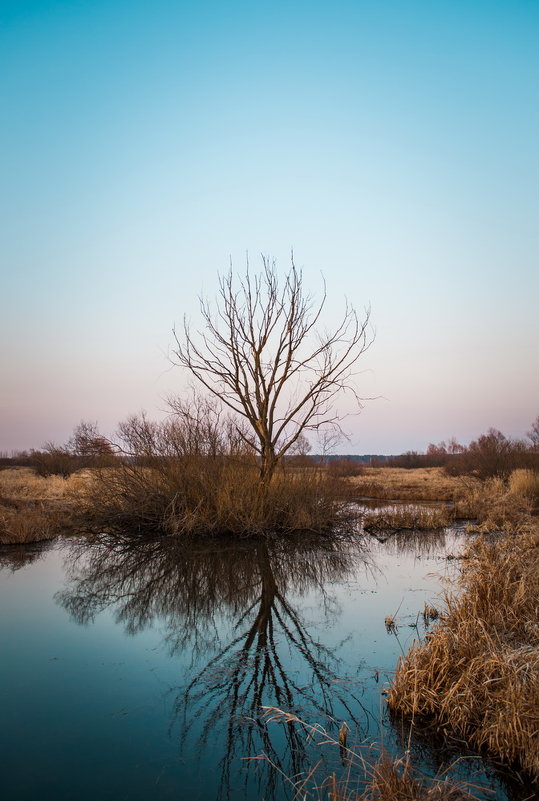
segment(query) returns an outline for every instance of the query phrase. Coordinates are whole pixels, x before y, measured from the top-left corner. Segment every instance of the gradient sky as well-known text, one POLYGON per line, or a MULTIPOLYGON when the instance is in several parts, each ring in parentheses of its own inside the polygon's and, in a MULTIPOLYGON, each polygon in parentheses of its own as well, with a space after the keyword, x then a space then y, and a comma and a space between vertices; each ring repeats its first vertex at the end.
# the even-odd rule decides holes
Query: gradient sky
POLYGON ((214 294, 217 275, 231 260, 241 272, 247 250, 254 265, 260 252, 273 255, 284 272, 292 246, 307 288, 319 292, 322 272, 328 283, 327 325, 336 321, 346 296, 360 310, 370 303, 377 341, 361 361, 360 393, 373 399, 346 426, 352 437, 344 452, 396 453, 454 436, 465 443, 492 426, 521 437, 539 412, 539 267, 539 4, 535 0, 424 2, 195 2, 104 0, 0 1, 1 328, 0 450, 41 446, 45 440, 65 441, 79 420, 96 420, 107 435, 130 413, 146 409, 151 416, 160 416, 167 394, 185 388, 185 376, 167 360, 174 325, 186 314, 196 319, 198 293, 214 294))

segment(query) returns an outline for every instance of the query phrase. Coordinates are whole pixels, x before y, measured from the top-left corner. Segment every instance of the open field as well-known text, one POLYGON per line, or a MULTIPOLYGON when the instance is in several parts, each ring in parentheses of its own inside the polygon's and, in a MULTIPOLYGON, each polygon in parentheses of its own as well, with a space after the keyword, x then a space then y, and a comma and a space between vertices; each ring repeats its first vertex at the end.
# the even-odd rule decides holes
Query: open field
POLYGON ((417 501, 454 501, 459 493, 459 479, 446 475, 442 467, 408 469, 389 467, 369 467, 364 469, 363 475, 349 479, 359 496, 379 499, 417 501))

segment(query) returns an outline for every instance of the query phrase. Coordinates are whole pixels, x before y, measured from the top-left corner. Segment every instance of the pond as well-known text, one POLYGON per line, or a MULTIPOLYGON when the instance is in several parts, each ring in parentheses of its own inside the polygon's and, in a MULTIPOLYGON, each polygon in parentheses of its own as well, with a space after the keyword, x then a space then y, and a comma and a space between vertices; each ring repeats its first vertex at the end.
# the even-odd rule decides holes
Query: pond
POLYGON ((297 777, 320 763, 305 791, 334 772, 346 772, 361 790, 359 771, 341 762, 338 745, 321 741, 337 737, 344 720, 348 728, 348 746, 372 762, 382 748, 401 755, 408 746, 424 773, 442 772, 458 759, 450 773, 471 783, 480 798, 517 799, 519 793, 478 758, 432 742, 432 736, 410 731, 388 716, 383 695, 399 655, 425 633, 424 603, 432 604, 443 589, 442 579, 456 569, 452 556, 464 548, 464 534, 453 529, 437 534, 395 535, 382 542, 369 535, 334 541, 279 539, 263 541, 216 540, 191 546, 172 541, 102 538, 92 545, 80 540, 58 542, 47 548, 31 547, 0 551, 0 700, 3 717, 0 738, 5 799, 72 800, 224 799, 280 801, 294 797, 293 787, 284 777, 297 777), (278 708, 304 722, 265 719, 263 707, 278 708), (309 736, 309 725, 322 726, 329 736, 309 736))

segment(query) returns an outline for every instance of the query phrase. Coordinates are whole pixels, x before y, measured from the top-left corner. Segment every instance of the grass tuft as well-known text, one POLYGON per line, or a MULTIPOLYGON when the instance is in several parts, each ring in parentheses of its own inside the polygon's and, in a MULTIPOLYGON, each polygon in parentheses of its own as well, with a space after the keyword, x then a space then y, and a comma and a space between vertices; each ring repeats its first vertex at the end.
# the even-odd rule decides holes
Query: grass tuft
POLYGON ((539 535, 537 531, 516 538, 507 536, 495 543, 483 538, 471 547, 466 560, 461 563, 461 586, 464 592, 448 594, 445 608, 431 633, 400 660, 388 697, 389 708, 413 719, 431 722, 447 733, 510 764, 516 764, 539 782, 539 535))

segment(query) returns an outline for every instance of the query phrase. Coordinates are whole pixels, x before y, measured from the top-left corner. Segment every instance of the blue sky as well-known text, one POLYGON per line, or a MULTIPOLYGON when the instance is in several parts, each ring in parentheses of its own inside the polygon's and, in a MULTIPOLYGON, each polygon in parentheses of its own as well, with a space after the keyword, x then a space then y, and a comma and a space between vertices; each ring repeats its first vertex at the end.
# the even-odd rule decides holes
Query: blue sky
POLYGON ((107 434, 130 413, 143 409, 158 417, 170 392, 182 392, 187 380, 167 359, 173 327, 186 314, 196 319, 198 293, 212 294, 230 259, 241 272, 247 250, 254 265, 260 252, 273 255, 284 272, 292 246, 308 289, 319 291, 322 272, 328 284, 327 325, 337 320, 345 296, 360 310, 370 303, 377 339, 361 363, 360 392, 375 399, 346 424, 352 440, 342 450, 357 452, 399 452, 455 435, 465 443, 491 426, 521 437, 539 412, 539 272, 537 262, 539 239, 539 5, 534 2, 301 2, 262 4, 242 2, 22 2, 0 2, 1 123, 0 128, 1 295, 2 391, 0 397, 0 450, 40 446, 46 440, 65 441, 79 419, 97 420, 107 434))

